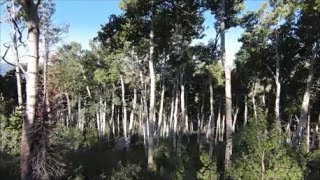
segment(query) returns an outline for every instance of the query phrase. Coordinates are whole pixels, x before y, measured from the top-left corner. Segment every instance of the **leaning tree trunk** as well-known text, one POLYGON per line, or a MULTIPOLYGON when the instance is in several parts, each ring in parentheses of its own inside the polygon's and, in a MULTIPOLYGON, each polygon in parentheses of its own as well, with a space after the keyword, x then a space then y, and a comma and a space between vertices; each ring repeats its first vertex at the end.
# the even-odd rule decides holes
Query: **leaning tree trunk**
MULTIPOLYGON (((37 90, 38 74, 39 52, 39 33, 40 35, 39 27, 38 4, 35 4, 33 0, 22 0, 18 2, 20 2, 25 13, 26 17, 26 21, 28 28, 28 46, 29 52, 27 69, 26 86, 26 115, 24 119, 23 124, 21 140, 20 166, 21 174, 21 179, 31 179, 31 172, 32 168, 30 163, 31 153, 31 141, 30 136, 33 123, 36 117, 37 90)), ((37 1, 40 3, 40 0, 37 1)))
MULTIPOLYGON (((154 107, 155 103, 155 80, 154 61, 154 51, 155 47, 154 42, 154 29, 153 18, 151 18, 152 23, 151 24, 150 38, 149 61, 150 84, 150 97, 149 116, 148 123, 149 127, 148 146, 148 170, 151 171, 152 171, 154 162, 153 161, 153 142, 154 138, 153 136, 154 126, 155 118, 154 120, 155 111, 154 107)), ((154 15, 153 13, 152 16, 154 15)))
POLYGON ((160 105, 158 119, 158 126, 157 133, 157 137, 159 140, 161 129, 162 131, 161 125, 162 127, 163 111, 164 100, 165 90, 165 86, 163 83, 161 86, 161 96, 160 105))
POLYGON ((114 137, 115 135, 115 122, 114 118, 115 110, 115 101, 114 103, 115 99, 115 91, 114 93, 115 89, 115 85, 113 82, 112 86, 113 85, 111 101, 111 112, 109 124, 112 125, 112 132, 114 137))
MULTIPOLYGON (((21 109, 23 103, 22 92, 21 78, 20 71, 20 66, 18 50, 17 40, 18 42, 17 35, 17 28, 13 23, 13 31, 11 39, 12 39, 12 51, 15 61, 15 71, 17 87, 18 103, 19 109, 21 109)), ((12 4, 12 12, 14 17, 16 12, 15 10, 15 6, 13 2, 12 4)))
POLYGON ((232 154, 232 136, 233 132, 232 121, 232 103, 231 82, 231 67, 230 67, 232 63, 230 59, 226 59, 225 42, 225 0, 222 0, 221 20, 220 24, 221 36, 221 42, 222 60, 223 64, 224 62, 225 82, 225 101, 226 121, 226 139, 225 160, 225 170, 229 167, 231 163, 230 159, 232 154))
POLYGON ((298 146, 300 142, 301 138, 301 137, 303 134, 303 129, 305 128, 306 124, 307 115, 309 110, 309 106, 311 90, 314 76, 315 70, 314 72, 314 67, 318 49, 318 45, 317 43, 310 61, 309 73, 307 81, 307 85, 305 91, 302 103, 300 112, 300 116, 298 126, 296 130, 294 141, 295 144, 294 145, 298 146))

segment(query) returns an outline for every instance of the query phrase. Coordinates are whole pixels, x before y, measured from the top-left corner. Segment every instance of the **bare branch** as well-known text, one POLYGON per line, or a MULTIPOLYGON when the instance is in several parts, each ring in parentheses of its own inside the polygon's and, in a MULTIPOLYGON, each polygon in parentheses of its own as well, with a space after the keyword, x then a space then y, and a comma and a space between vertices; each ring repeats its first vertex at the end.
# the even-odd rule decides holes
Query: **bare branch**
POLYGON ((276 80, 276 76, 270 67, 265 63, 263 63, 271 73, 276 80))
MULTIPOLYGON (((7 48, 3 56, 1 56, 1 59, 8 64, 12 66, 16 67, 16 65, 12 63, 11 63, 5 59, 6 56, 10 48, 10 46, 6 46, 4 43, 4 47, 6 47, 7 48)), ((23 73, 24 74, 26 74, 26 72, 22 65, 19 63, 18 65, 21 70, 23 73)))

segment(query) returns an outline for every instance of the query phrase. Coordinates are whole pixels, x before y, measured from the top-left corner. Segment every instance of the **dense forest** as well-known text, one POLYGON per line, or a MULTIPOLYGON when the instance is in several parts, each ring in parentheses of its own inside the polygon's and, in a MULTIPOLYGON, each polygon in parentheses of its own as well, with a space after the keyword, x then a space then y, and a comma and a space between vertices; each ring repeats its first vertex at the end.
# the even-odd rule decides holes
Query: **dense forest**
POLYGON ((264 1, 259 9, 245 12, 245 0, 120 0, 121 14, 106 15, 105 22, 90 43, 90 49, 85 49, 77 41, 58 45, 68 31, 68 25, 56 25, 53 18, 56 8, 54 0, 1 0, 1 23, 7 24, 13 30, 6 35, 11 39, 9 43, 1 42, 5 50, 1 54, 1 62, 11 65, 12 69, 0 77, 0 179, 46 180, 53 179, 83 180, 104 179, 118 180, 141 179, 213 180, 218 179, 239 180, 281 180, 320 179, 320 0, 276 0, 264 1), (245 30, 239 39, 241 46, 234 59, 227 58, 226 34, 233 27, 240 27, 245 30), (215 18, 211 24, 213 32, 206 34, 211 37, 209 42, 194 43, 194 39, 202 39, 205 35, 204 14, 209 12, 215 18), (26 63, 21 62, 22 52, 27 52, 26 63), (6 56, 10 50, 14 56, 6 56))

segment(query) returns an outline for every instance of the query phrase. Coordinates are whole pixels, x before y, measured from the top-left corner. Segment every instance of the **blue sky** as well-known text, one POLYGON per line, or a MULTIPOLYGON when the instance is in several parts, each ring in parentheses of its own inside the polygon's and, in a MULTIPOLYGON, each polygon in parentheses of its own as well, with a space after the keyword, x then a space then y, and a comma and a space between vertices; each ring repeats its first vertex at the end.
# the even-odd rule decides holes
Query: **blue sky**
MULTIPOLYGON (((112 14, 120 14, 119 4, 120 0, 56 0, 56 13, 54 17, 55 24, 70 24, 68 35, 67 33, 64 38, 62 43, 67 43, 73 41, 80 42, 84 48, 88 49, 89 48, 88 44, 89 40, 96 36, 101 27, 101 25, 107 23, 108 17, 112 14)), ((240 27, 230 29, 226 34, 226 46, 227 58, 231 58, 234 59, 234 55, 239 49, 241 45, 238 41, 238 39, 241 35, 243 31, 240 27)), ((205 17, 206 19, 204 25, 209 28, 204 32, 207 36, 200 40, 196 40, 195 43, 200 42, 206 43, 209 39, 214 37, 214 31, 212 27, 214 19, 209 13, 205 13, 205 17)), ((9 40, 10 27, 5 24, 0 24, 0 42, 1 50, 0 54, 2 55, 4 52, 3 44, 9 40)), ((260 7, 261 3, 265 1, 262 0, 250 0, 245 2, 246 10, 254 10, 260 7)), ((7 58, 11 59, 9 53, 7 58)), ((1 18, 3 15, 3 10, 1 13, 1 18)), ((23 53, 24 49, 20 51, 23 53)))

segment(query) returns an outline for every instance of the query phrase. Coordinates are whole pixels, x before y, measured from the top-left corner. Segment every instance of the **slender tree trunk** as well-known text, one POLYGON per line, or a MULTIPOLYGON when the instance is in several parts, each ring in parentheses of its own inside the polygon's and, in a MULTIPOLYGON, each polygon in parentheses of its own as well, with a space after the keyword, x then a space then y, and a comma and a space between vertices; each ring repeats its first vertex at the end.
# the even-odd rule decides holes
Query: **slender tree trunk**
POLYGON ((213 137, 214 135, 214 127, 215 129, 214 117, 213 96, 213 86, 212 77, 213 76, 209 75, 209 82, 210 98, 210 119, 209 117, 210 125, 210 154, 209 152, 210 156, 211 157, 213 149, 213 145, 214 141, 213 137))
POLYGON ((130 115, 129 131, 129 132, 132 136, 132 132, 134 119, 136 112, 137 95, 137 89, 138 88, 134 87, 134 97, 132 101, 132 109, 130 115))
POLYGON ((46 37, 44 39, 44 50, 45 52, 44 56, 43 73, 43 80, 44 94, 46 109, 47 113, 50 113, 51 110, 50 107, 49 97, 47 87, 47 83, 48 79, 47 81, 48 75, 47 77, 48 72, 47 72, 49 57, 49 50, 48 43, 46 37))
MULTIPOLYGON (((11 37, 12 41, 12 51, 15 61, 15 73, 17 86, 18 104, 20 110, 21 108, 23 103, 22 92, 21 78, 20 71, 20 66, 18 50, 17 40, 18 42, 17 35, 17 27, 14 25, 13 24, 14 29, 11 37)), ((12 5, 12 13, 14 14, 16 13, 15 8, 15 6, 13 2, 12 5)))
POLYGON ((127 113, 125 95, 125 88, 124 84, 123 77, 124 76, 120 75, 121 84, 122 96, 122 109, 123 113, 122 111, 123 115, 122 118, 123 134, 124 137, 127 138, 127 113))
POLYGON ((225 42, 225 0, 222 0, 221 20, 220 24, 221 36, 221 44, 222 58, 222 62, 224 62, 225 80, 225 98, 226 124, 226 140, 225 161, 225 169, 228 169, 231 164, 232 146, 232 137, 233 133, 232 120, 232 102, 231 81, 231 68, 232 64, 231 59, 226 59, 225 42))
POLYGON ((252 93, 252 100, 253 108, 254 118, 258 118, 257 117, 256 102, 255 101, 256 89, 255 85, 256 85, 254 82, 252 93))
POLYGON ((215 143, 216 145, 220 134, 219 132, 222 130, 220 130, 221 126, 220 124, 221 124, 220 120, 221 122, 221 101, 219 101, 219 107, 217 121, 217 126, 215 138, 215 143))
POLYGON ((185 93, 184 78, 183 80, 184 76, 184 68, 183 66, 180 70, 180 92, 181 90, 180 97, 181 114, 181 119, 182 129, 180 129, 184 132, 182 133, 186 133, 187 132, 185 124, 186 118, 185 101, 185 93))
POLYGON ((67 129, 69 126, 69 124, 71 120, 71 105, 70 98, 68 92, 65 93, 67 101, 68 113, 66 123, 67 129))
POLYGON ((120 110, 118 106, 117 111, 117 132, 119 138, 120 135, 120 110))
POLYGON ((81 115, 81 99, 79 96, 78 101, 78 127, 82 132, 83 130, 83 121, 81 115))
MULTIPOLYGON (((174 116, 173 114, 174 118, 173 131, 173 151, 176 152, 177 152, 177 141, 178 125, 178 111, 179 95, 179 90, 178 86, 176 86, 175 101, 174 112, 174 116)), ((178 85, 178 82, 177 83, 178 85)))
POLYGON ((293 145, 297 146, 299 145, 301 138, 301 137, 303 134, 303 129, 305 128, 307 119, 307 116, 309 109, 310 98, 312 85, 314 77, 314 67, 318 49, 318 45, 317 43, 310 61, 309 74, 307 79, 307 83, 303 99, 300 112, 300 116, 298 126, 296 131, 294 141, 295 139, 295 144, 293 145))
POLYGON ((310 150, 310 115, 308 115, 307 120, 307 127, 306 131, 307 129, 306 143, 306 150, 308 154, 310 150))
POLYGON ((224 141, 225 127, 225 123, 226 125, 225 120, 225 115, 223 115, 221 123, 221 127, 220 140, 222 143, 224 141))
POLYGON ((248 121, 248 109, 247 96, 245 96, 244 101, 245 105, 244 110, 244 125, 246 125, 248 121))
POLYGON ((108 123, 112 124, 112 130, 114 136, 115 134, 115 128, 114 123, 115 125, 114 121, 115 107, 114 100, 115 102, 115 91, 114 93, 115 89, 115 85, 113 82, 112 86, 113 85, 112 93, 112 97, 110 98, 112 98, 111 103, 111 111, 110 122, 108 123))
POLYGON ((173 123, 174 125, 173 121, 174 117, 175 105, 175 92, 176 90, 175 83, 172 91, 172 94, 171 107, 169 120, 170 132, 170 136, 172 136, 173 132, 172 133, 173 127, 173 123))
POLYGON ((36 116, 37 96, 38 69, 39 57, 39 33, 40 35, 39 26, 38 6, 31 0, 22 0, 18 2, 20 2, 25 13, 26 17, 26 21, 28 28, 28 47, 29 51, 27 71, 26 86, 26 94, 27 98, 26 103, 26 115, 23 124, 21 142, 20 163, 21 179, 24 180, 31 179, 31 172, 32 168, 30 162, 30 155, 32 154, 31 149, 31 143, 30 135, 32 128, 32 126, 36 116))
POLYGON ((161 129, 162 129, 161 127, 162 125, 163 111, 164 100, 165 90, 164 84, 162 84, 161 91, 161 96, 160 105, 158 119, 158 126, 157 135, 158 137, 156 138, 159 138, 161 129))
POLYGON ((280 55, 278 49, 278 35, 275 36, 277 36, 276 39, 277 43, 275 47, 276 55, 276 73, 275 77, 276 85, 276 92, 275 109, 275 113, 276 119, 278 123, 278 127, 280 132, 281 132, 281 127, 280 110, 280 95, 281 91, 280 74, 280 55))
POLYGON ((265 170, 265 153, 263 150, 261 157, 261 180, 264 180, 265 170))

